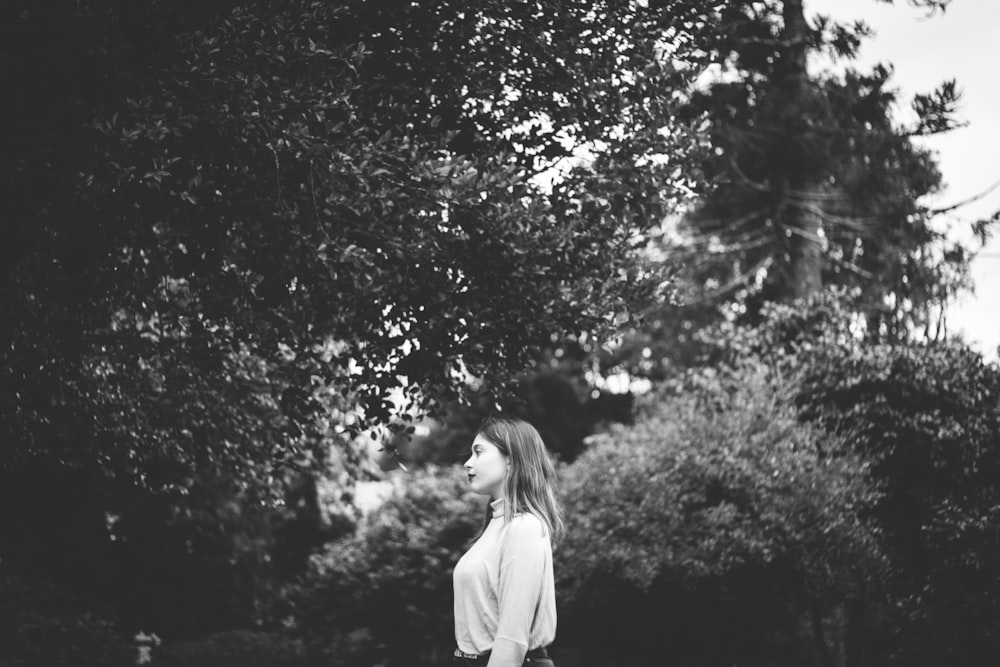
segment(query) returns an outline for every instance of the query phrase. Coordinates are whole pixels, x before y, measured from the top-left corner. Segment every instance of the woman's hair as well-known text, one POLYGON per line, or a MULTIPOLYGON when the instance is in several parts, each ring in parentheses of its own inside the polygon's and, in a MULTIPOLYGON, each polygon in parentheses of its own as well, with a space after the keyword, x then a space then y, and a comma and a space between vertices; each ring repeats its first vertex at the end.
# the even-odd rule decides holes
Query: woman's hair
MULTIPOLYGON (((486 420, 477 432, 500 450, 508 459, 510 467, 504 482, 504 493, 506 501, 504 521, 508 521, 514 516, 521 513, 532 513, 545 524, 553 540, 557 540, 562 535, 564 527, 561 513, 554 491, 555 469, 538 431, 524 420, 502 417, 494 417, 486 420)), ((486 524, 491 518, 491 507, 486 505, 486 524)))

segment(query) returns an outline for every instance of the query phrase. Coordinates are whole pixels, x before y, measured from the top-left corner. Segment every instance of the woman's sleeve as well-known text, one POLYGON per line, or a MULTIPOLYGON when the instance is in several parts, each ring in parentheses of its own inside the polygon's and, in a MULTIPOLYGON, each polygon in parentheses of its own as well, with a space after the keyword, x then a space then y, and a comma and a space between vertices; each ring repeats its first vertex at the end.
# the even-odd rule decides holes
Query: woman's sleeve
POLYGON ((502 543, 498 588, 499 620, 488 667, 520 667, 528 650, 530 632, 542 592, 548 541, 543 524, 536 516, 526 514, 515 518, 508 527, 502 543))

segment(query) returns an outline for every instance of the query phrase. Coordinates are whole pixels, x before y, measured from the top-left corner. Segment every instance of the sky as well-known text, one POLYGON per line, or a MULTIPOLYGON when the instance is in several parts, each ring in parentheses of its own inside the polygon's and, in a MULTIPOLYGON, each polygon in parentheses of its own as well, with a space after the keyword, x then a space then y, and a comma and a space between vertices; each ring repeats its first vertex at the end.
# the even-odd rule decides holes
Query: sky
MULTIPOLYGON (((972 198, 1000 182, 1000 84, 996 74, 1000 57, 1000 0, 953 0, 945 12, 929 16, 926 9, 914 8, 905 0, 889 4, 875 0, 805 0, 806 15, 825 14, 839 21, 863 20, 877 33, 865 41, 855 67, 866 70, 876 63, 891 64, 894 70, 893 80, 907 106, 901 109, 901 120, 914 93, 929 92, 946 79, 956 79, 962 94, 957 116, 968 125, 940 136, 920 139, 921 145, 936 151, 946 188, 927 204, 938 208, 972 198)), ((947 310, 948 331, 959 334, 990 361, 997 361, 1000 342, 1000 224, 993 237, 971 264, 976 293, 963 296, 947 310)), ((1000 210, 1000 186, 982 198, 957 210, 951 218, 956 237, 972 241, 969 223, 1000 210)))

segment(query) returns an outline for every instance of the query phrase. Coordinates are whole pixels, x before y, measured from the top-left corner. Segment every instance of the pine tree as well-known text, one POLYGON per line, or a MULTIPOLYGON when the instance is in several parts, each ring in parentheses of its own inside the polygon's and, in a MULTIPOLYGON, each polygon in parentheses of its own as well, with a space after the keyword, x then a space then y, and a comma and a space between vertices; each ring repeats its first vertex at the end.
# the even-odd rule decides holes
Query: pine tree
MULTIPOLYGON (((870 30, 861 22, 847 27, 820 16, 808 21, 803 0, 762 3, 732 3, 719 15, 724 27, 714 53, 725 75, 692 97, 688 117, 708 125, 711 149, 702 165, 708 185, 697 208, 681 223, 683 239, 673 250, 688 258, 691 300, 712 306, 737 301, 752 315, 763 301, 789 301, 811 295, 828 285, 860 289, 859 311, 867 317, 869 333, 876 338, 901 339, 929 331, 945 301, 963 284, 968 256, 960 247, 950 246, 921 198, 938 190, 942 180, 933 154, 917 145, 913 137, 950 130, 959 93, 954 81, 947 81, 929 95, 917 95, 912 104, 919 121, 910 127, 893 120, 897 94, 891 87, 891 69, 881 66, 866 74, 849 68, 842 74, 810 72, 810 59, 829 54, 838 59, 851 59, 870 30)), ((943 9, 945 2, 928 2, 924 7, 943 9)))

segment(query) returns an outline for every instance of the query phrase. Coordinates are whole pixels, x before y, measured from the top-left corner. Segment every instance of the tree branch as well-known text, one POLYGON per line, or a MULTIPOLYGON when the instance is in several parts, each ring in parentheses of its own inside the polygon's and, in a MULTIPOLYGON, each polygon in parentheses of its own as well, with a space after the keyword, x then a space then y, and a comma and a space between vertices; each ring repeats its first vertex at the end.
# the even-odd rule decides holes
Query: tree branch
POLYGON ((950 212, 980 200, 995 190, 1000 186, 1000 179, 991 185, 986 189, 980 193, 951 205, 939 208, 929 209, 928 213, 935 215, 950 212))

